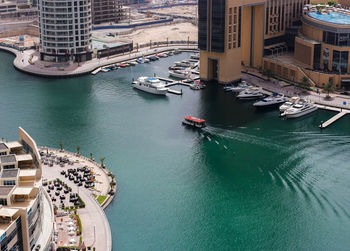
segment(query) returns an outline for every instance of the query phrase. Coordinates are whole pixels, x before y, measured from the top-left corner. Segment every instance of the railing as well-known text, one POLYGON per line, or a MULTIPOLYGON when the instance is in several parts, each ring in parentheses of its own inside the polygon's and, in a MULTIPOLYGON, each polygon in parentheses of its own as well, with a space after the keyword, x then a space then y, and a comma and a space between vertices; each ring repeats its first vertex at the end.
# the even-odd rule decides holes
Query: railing
MULTIPOLYGON (((54 223, 54 212, 50 197, 43 187, 41 185, 40 190, 40 192, 45 196, 49 203, 47 204, 49 204, 52 217, 52 224, 54 223)), ((54 229, 54 225, 52 225, 52 228, 51 228, 49 236, 51 237, 45 242, 47 243, 43 245, 42 250, 49 251, 47 250, 51 250, 51 246, 52 240, 54 229)), ((42 198, 43 200, 43 197, 42 198)))
POLYGON ((105 225, 106 243, 106 251, 111 251, 112 249, 112 242, 111 231, 110 227, 109 222, 106 215, 104 211, 100 205, 94 197, 90 194, 89 196, 90 196, 92 200, 97 206, 98 210, 103 217, 105 221, 104 227, 105 225))

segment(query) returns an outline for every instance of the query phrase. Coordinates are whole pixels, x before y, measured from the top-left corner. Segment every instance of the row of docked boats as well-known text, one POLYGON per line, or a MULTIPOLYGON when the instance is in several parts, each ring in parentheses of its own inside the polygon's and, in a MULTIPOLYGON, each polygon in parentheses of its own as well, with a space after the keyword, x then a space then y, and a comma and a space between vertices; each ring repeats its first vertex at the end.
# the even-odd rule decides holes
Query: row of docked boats
POLYGON ((191 59, 174 62, 174 64, 173 65, 169 67, 169 75, 174 78, 181 79, 194 79, 197 77, 198 73, 195 69, 199 68, 199 55, 200 54, 196 53, 190 56, 190 58, 191 59))
POLYGON ((149 63, 149 62, 159 60, 159 59, 181 53, 181 51, 179 50, 174 50, 172 51, 160 53, 153 55, 145 57, 140 57, 134 60, 122 62, 122 63, 111 64, 106 66, 95 69, 91 74, 94 75, 96 75, 99 71, 106 72, 104 73, 109 72, 112 70, 116 70, 120 68, 125 68, 130 66, 134 66, 138 64, 149 63))
POLYGON ((308 114, 313 112, 317 110, 318 108, 314 103, 298 97, 293 97, 289 99, 282 94, 278 93, 274 93, 268 96, 263 93, 261 87, 253 87, 242 81, 238 86, 232 86, 224 87, 224 91, 238 92, 237 99, 244 100, 258 100, 253 105, 254 107, 259 108, 279 106, 280 114, 281 117, 292 118, 297 118, 308 114))

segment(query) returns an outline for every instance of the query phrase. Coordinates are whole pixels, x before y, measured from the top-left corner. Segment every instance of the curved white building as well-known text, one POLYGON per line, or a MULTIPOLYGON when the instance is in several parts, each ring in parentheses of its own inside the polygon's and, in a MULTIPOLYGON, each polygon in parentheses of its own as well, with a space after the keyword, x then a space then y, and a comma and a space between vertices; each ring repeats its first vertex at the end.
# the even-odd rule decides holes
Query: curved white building
POLYGON ((86 61, 91 59, 92 50, 91 43, 91 31, 92 27, 91 12, 91 0, 38 0, 39 18, 40 48, 41 61, 64 62, 70 61, 81 62, 86 61))

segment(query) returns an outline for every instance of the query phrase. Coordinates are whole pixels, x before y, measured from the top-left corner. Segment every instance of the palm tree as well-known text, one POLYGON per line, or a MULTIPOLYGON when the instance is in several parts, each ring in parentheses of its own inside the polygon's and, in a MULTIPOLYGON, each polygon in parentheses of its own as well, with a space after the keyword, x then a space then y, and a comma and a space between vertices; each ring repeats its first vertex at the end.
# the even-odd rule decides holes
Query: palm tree
POLYGON ((93 155, 90 151, 90 160, 93 160, 93 155))
POLYGON ((331 81, 330 81, 324 85, 324 88, 323 88, 326 93, 327 91, 327 95, 326 98, 329 99, 330 97, 329 93, 333 92, 334 90, 333 82, 331 81))
POLYGON ((61 142, 59 143, 60 149, 60 151, 63 151, 63 143, 61 142))
POLYGON ((79 156, 80 154, 80 146, 78 146, 76 147, 77 153, 79 156))
POLYGON ((105 157, 101 157, 103 158, 100 158, 101 163, 101 167, 104 167, 104 163, 105 157))

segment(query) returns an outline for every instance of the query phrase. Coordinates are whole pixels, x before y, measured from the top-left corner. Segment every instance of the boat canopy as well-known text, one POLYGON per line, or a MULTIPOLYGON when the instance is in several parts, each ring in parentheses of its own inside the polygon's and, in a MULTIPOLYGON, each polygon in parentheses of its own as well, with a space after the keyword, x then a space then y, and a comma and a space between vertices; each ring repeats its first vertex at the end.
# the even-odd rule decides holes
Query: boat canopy
POLYGON ((190 116, 187 116, 183 119, 191 121, 198 123, 204 123, 205 121, 205 120, 198 118, 190 116))

